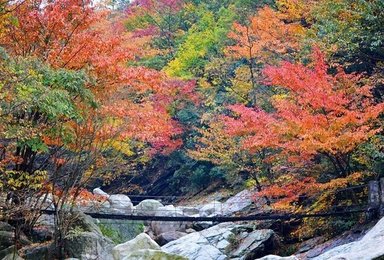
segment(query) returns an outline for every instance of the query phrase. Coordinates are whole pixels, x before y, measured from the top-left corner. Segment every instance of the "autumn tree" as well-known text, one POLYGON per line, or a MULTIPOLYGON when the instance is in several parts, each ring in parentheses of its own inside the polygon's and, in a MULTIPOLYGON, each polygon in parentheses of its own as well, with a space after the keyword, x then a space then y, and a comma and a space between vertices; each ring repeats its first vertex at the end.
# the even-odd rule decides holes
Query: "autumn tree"
POLYGON ((283 63, 281 67, 267 67, 264 72, 268 79, 269 84, 282 87, 295 94, 295 102, 290 101, 290 96, 279 98, 274 102, 280 119, 290 123, 284 133, 302 138, 293 138, 290 144, 290 138, 285 140, 284 148, 299 154, 312 156, 317 153, 323 154, 329 158, 340 176, 346 176, 351 173, 350 162, 351 153, 361 144, 380 131, 380 125, 378 125, 378 117, 383 111, 383 104, 375 104, 371 92, 372 86, 364 85, 364 80, 357 75, 348 75, 340 67, 335 75, 329 75, 327 70, 329 69, 325 62, 323 54, 315 50, 313 56, 314 63, 312 68, 307 68, 299 64, 283 63))
POLYGON ((357 75, 346 74, 340 67, 334 74, 329 74, 329 69, 321 52, 316 48, 313 53, 313 63, 309 66, 284 62, 279 67, 269 66, 264 69, 267 85, 276 86, 284 90, 281 94, 273 96, 274 113, 268 113, 258 108, 249 108, 242 106, 231 106, 237 117, 227 119, 227 127, 232 134, 243 136, 243 148, 258 151, 267 147, 275 149, 278 153, 272 157, 279 158, 285 158, 286 165, 281 172, 297 172, 308 167, 308 162, 314 163, 314 158, 325 157, 334 167, 335 178, 346 178, 353 175, 352 156, 358 147, 380 131, 379 115, 383 112, 383 104, 375 104, 371 91, 371 86, 364 84, 364 79, 357 75), (292 169, 288 168, 289 164, 293 165, 292 169))
MULTIPOLYGON (((164 108, 154 110, 164 115, 167 102, 165 96, 170 99, 172 95, 176 95, 178 88, 182 89, 184 83, 180 81, 168 85, 161 82, 167 80, 162 74, 144 67, 126 67, 127 62, 133 61, 138 57, 148 54, 146 46, 149 38, 143 37, 135 37, 131 32, 126 32, 123 25, 124 17, 117 17, 109 19, 105 10, 97 10, 89 4, 71 0, 53 1, 39 11, 37 3, 26 1, 14 14, 21 22, 10 26, 8 33, 2 40, 3 44, 12 55, 33 56, 50 64, 55 68, 64 68, 74 70, 82 69, 93 79, 87 86, 95 96, 98 102, 105 106, 109 106, 110 95, 118 96, 115 91, 125 92, 119 99, 132 98, 129 94, 135 91, 145 93, 145 97, 139 102, 127 102, 124 107, 131 105, 130 109, 135 110, 138 103, 150 110, 155 106, 143 103, 156 103, 164 108), (164 93, 167 88, 172 89, 173 92, 164 93)), ((122 103, 117 99, 113 99, 118 104, 122 103)), ((109 114, 102 115, 107 119, 109 114)))
MULTIPOLYGON (((234 41, 234 45, 226 47, 226 52, 229 57, 237 59, 245 59, 246 63, 244 68, 239 67, 234 80, 241 85, 248 85, 249 92, 254 91, 260 87, 260 68, 264 63, 271 64, 283 59, 290 59, 295 52, 297 52, 300 46, 300 38, 303 33, 303 29, 299 23, 295 22, 285 23, 286 15, 274 10, 270 7, 266 6, 258 10, 256 15, 250 18, 248 23, 244 25, 237 22, 233 23, 233 28, 228 37, 234 41)), ((255 104, 257 94, 253 92, 253 103, 255 104)))
POLYGON ((137 140, 142 143, 149 157, 158 152, 168 153, 180 145, 180 139, 176 137, 182 130, 169 113, 169 108, 179 97, 192 95, 193 82, 185 82, 169 79, 163 73, 143 67, 127 67, 128 63, 143 55, 148 55, 147 44, 149 37, 137 37, 130 32, 126 32, 121 16, 108 16, 107 10, 93 8, 89 2, 66 0, 60 0, 47 3, 25 1, 11 13, 19 22, 7 24, 0 42, 12 57, 7 63, 10 70, 5 70, 2 79, 2 118, 9 120, 2 125, 2 134, 11 141, 7 146, 4 161, 4 171, 13 168, 23 178, 37 176, 38 169, 47 169, 49 184, 45 191, 52 193, 56 224, 55 243, 59 256, 63 254, 63 239, 68 231, 67 212, 62 210, 69 204, 73 210, 74 202, 91 179, 103 173, 105 151, 116 148, 116 141, 125 146, 132 140, 137 140))
POLYGON ((284 23, 285 15, 269 7, 265 7, 258 10, 257 15, 250 18, 248 25, 243 25, 239 23, 233 23, 233 31, 229 33, 229 37, 234 40, 236 44, 227 48, 228 55, 237 58, 244 58, 250 61, 254 61, 258 62, 265 61, 271 62, 276 55, 280 60, 282 56, 298 50, 299 46, 299 37, 303 30, 299 24, 295 23, 284 23))
POLYGON ((7 195, 7 200, 2 201, 2 210, 9 221, 17 220, 16 230, 23 230, 29 233, 36 222, 47 199, 47 193, 44 192, 50 179, 55 186, 59 181, 51 176, 55 175, 50 171, 59 159, 56 155, 64 150, 69 151, 69 145, 73 142, 74 124, 82 124, 85 115, 81 112, 95 105, 93 95, 85 86, 88 81, 87 77, 84 73, 64 70, 55 70, 39 61, 32 58, 28 59, 19 57, 15 59, 8 56, 2 48, 2 59, 0 63, 0 83, 1 87, 0 110, 1 125, 0 130, 0 148, 1 152, 0 167, 2 183, 0 191, 7 195), (79 102, 83 103, 80 109, 79 102))

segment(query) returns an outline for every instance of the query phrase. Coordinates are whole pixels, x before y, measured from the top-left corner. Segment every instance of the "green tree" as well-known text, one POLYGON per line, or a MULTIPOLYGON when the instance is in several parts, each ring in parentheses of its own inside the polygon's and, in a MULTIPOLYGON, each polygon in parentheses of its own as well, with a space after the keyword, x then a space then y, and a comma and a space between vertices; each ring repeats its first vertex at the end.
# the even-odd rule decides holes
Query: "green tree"
POLYGON ((384 2, 380 0, 367 1, 363 0, 356 1, 348 0, 335 1, 325 0, 314 6, 310 19, 314 21, 309 33, 310 38, 333 56, 337 60, 351 64, 355 66, 353 70, 368 71, 373 69, 377 63, 384 61, 384 33, 381 26, 384 22, 384 2))
POLYGON ((199 76, 201 76, 205 66, 211 57, 221 53, 222 49, 224 46, 227 34, 234 18, 233 7, 227 9, 221 8, 218 13, 217 16, 203 7, 198 10, 199 20, 189 29, 179 46, 175 57, 164 70, 170 75, 186 79, 190 79, 199 76))

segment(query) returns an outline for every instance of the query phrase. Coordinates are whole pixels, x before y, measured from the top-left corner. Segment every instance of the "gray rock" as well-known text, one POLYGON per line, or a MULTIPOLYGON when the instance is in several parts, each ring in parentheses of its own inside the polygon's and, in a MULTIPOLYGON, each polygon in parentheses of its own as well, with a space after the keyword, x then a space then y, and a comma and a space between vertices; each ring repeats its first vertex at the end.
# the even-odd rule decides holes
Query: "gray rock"
POLYGON ((8 255, 14 253, 15 251, 15 246, 13 245, 0 251, 0 259, 2 259, 8 255))
POLYGON ((82 232, 78 234, 72 234, 65 238, 65 244, 66 252, 69 257, 78 258, 84 260, 109 259, 113 259, 111 253, 113 246, 113 242, 109 239, 97 233, 91 232, 82 232))
POLYGON ((73 217, 74 221, 71 227, 73 230, 77 228, 78 228, 85 232, 91 232, 99 234, 103 234, 102 233, 100 229, 95 222, 95 220, 91 217, 81 212, 75 212, 73 217))
POLYGON ((230 257, 241 257, 241 259, 250 260, 260 257, 266 254, 274 248, 274 231, 267 229, 265 230, 257 230, 250 233, 242 240, 239 243, 236 249, 230 253, 230 257))
POLYGON ((142 233, 135 238, 125 243, 115 246, 112 251, 113 257, 113 259, 118 260, 125 258, 130 254, 135 251, 145 249, 160 250, 160 246, 154 241, 146 234, 142 233))
MULTIPOLYGON (((174 222, 156 221, 152 221, 150 224, 151 229, 153 232, 155 236, 157 236, 163 233, 168 232, 174 232, 176 231, 185 232, 186 228, 188 228, 187 223, 183 222, 174 222)), ((160 216, 177 217, 184 216, 182 210, 176 208, 172 205, 162 207, 158 208, 156 213, 155 216, 160 216)))
POLYGON ((36 225, 38 226, 42 226, 47 227, 54 228, 54 215, 52 215, 42 214, 38 219, 36 225))
POLYGON ((110 212, 116 214, 122 214, 129 215, 133 213, 133 205, 131 201, 128 196, 121 194, 118 194, 114 195, 110 195, 108 198, 109 203, 110 201, 110 212))
POLYGON ((188 234, 174 241, 168 243, 162 246, 162 250, 166 252, 184 256, 190 259, 212 260, 234 258, 232 259, 251 260, 264 255, 272 249, 274 245, 274 232, 271 230, 258 230, 248 233, 249 229, 249 226, 243 225, 239 225, 232 223, 222 223, 201 231, 188 234))
MULTIPOLYGON (((10 247, 10 246, 14 245, 15 237, 15 235, 13 231, 0 231, 0 250, 3 250, 10 247)), ((19 241, 20 244, 23 245, 28 245, 32 243, 24 236, 26 235, 21 235, 19 241)))
POLYGON ((38 207, 43 209, 54 210, 53 199, 53 195, 50 193, 44 193, 46 194, 42 194, 35 197, 35 196, 32 197, 27 199, 26 202, 29 205, 38 205, 38 207))
POLYGON ((187 233, 176 231, 170 231, 172 232, 167 232, 163 233, 158 236, 157 235, 156 242, 161 246, 166 244, 170 242, 178 239, 186 235, 187 235, 187 233))
POLYGON ((215 216, 219 215, 223 215, 223 206, 221 202, 217 201, 213 201, 209 203, 204 205, 200 208, 199 213, 201 217, 215 216))
MULTIPOLYGON (((187 258, 187 259, 210 260, 224 260, 228 258, 220 251, 220 250, 213 246, 207 244, 201 245, 194 243, 193 244, 187 245, 183 245, 173 246, 172 250, 173 250, 172 254, 173 253, 177 252, 179 254, 187 258)), ((166 252, 169 249, 165 249, 166 252)))
POLYGON ((294 256, 282 257, 274 255, 268 255, 261 258, 256 259, 259 260, 298 260, 300 259, 294 256))
POLYGON ((142 249, 140 250, 134 251, 130 253, 125 257, 121 260, 188 260, 187 258, 180 256, 172 254, 167 253, 160 250, 146 249, 142 249))
POLYGON ((194 229, 198 231, 203 231, 201 230, 207 229, 215 225, 212 221, 200 221, 198 222, 194 222, 192 226, 193 228, 194 229))
POLYGON ((39 245, 31 247, 26 248, 24 251, 24 256, 25 260, 47 260, 52 259, 52 255, 50 253, 53 251, 52 248, 51 244, 47 244, 43 245, 39 245))
POLYGON ((135 215, 141 215, 154 216, 159 208, 164 207, 164 205, 158 201, 156 200, 151 199, 147 199, 142 201, 135 207, 134 212, 135 215))
POLYGON ((232 223, 223 223, 210 228, 199 232, 195 232, 187 235, 169 243, 163 246, 162 250, 166 252, 175 254, 183 256, 189 259, 210 260, 223 260, 227 258, 227 257, 223 252, 218 249, 218 247, 223 248, 223 244, 228 244, 222 241, 227 241, 231 235, 235 235, 231 231, 236 225, 232 223))
POLYGON ((189 234, 192 233, 196 232, 196 230, 192 228, 187 228, 189 229, 186 229, 185 233, 189 234))
POLYGON ((94 190, 93 188, 93 194, 95 195, 102 196, 108 198, 109 196, 110 195, 99 188, 95 188, 94 190))
POLYGON ((83 260, 104 259, 112 259, 111 253, 113 246, 113 242, 109 239, 103 236, 98 226, 94 222, 92 218, 82 213, 78 212, 74 215, 75 221, 69 234, 65 239, 65 244, 66 252, 69 257, 78 258, 83 260))
POLYGON ((368 260, 373 259, 384 256, 384 218, 382 218, 363 238, 357 241, 336 247, 312 259, 320 260, 337 259, 360 260, 368 260))
POLYGON ((199 209, 195 207, 183 206, 178 206, 180 207, 176 207, 176 208, 181 210, 182 211, 184 215, 189 216, 199 216, 200 209, 199 211, 199 209))
POLYGON ((222 206, 223 208, 223 214, 226 215, 230 215, 236 212, 239 212, 243 210, 252 205, 253 201, 252 202, 252 197, 253 193, 248 190, 244 190, 230 198, 225 202, 224 202, 222 206))
POLYGON ((324 242, 325 242, 325 238, 321 236, 319 237, 317 237, 307 240, 301 244, 300 245, 299 249, 298 249, 297 253, 302 253, 306 252, 310 250, 316 246, 324 242))
POLYGON ((11 232, 14 231, 14 227, 9 224, 5 222, 1 222, 0 220, 0 231, 7 231, 11 232))

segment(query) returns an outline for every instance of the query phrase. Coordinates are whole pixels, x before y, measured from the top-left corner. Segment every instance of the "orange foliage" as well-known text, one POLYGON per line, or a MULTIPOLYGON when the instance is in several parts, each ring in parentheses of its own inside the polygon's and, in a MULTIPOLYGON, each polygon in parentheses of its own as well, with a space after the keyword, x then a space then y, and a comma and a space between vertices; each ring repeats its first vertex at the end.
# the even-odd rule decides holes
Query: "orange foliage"
MULTIPOLYGON (((33 56, 48 63, 55 68, 63 68, 76 70, 85 69, 95 80, 95 84, 90 87, 100 103, 104 106, 101 116, 108 121, 109 117, 117 118, 124 127, 119 129, 117 139, 134 138, 151 143, 154 148, 163 150, 164 147, 175 148, 180 144, 180 140, 173 140, 173 136, 180 133, 180 129, 168 113, 167 108, 175 99, 188 96, 196 101, 192 94, 194 82, 185 82, 169 79, 163 73, 143 67, 127 67, 128 62, 157 53, 157 50, 151 49, 148 44, 151 36, 138 36, 131 32, 127 32, 124 26, 125 17, 117 16, 109 17, 109 11, 95 8, 91 3, 77 0, 59 0, 46 3, 26 0, 15 11, 13 15, 18 19, 18 23, 8 25, 8 30, 4 37, 0 38, 0 42, 12 55, 33 56), (142 96, 140 101, 128 101, 131 93, 142 96)), ((96 128, 92 121, 95 115, 85 116, 87 123, 82 126, 73 125, 79 135, 92 134, 96 128)), ((60 140, 44 137, 44 141, 50 145, 60 144, 60 140)), ((108 137, 116 137, 117 132, 112 130, 113 134, 108 137)), ((105 125, 103 129, 116 127, 105 125)), ((105 133, 97 136, 107 138, 105 133)), ((83 113, 94 113, 89 111, 83 113)))
POLYGON ((300 198, 317 197, 322 194, 331 193, 339 189, 345 188, 349 186, 359 184, 357 183, 363 179, 363 174, 359 172, 356 172, 345 178, 337 178, 325 183, 318 183, 314 177, 309 177, 297 178, 297 176, 291 175, 286 175, 277 180, 275 184, 265 187, 261 192, 257 193, 257 196, 265 196, 275 201, 272 206, 276 209, 282 210, 293 209, 299 207, 300 198))
POLYGON ((152 147, 152 151, 159 151, 166 153, 172 151, 181 145, 181 140, 174 135, 180 134, 182 130, 174 120, 170 116, 164 108, 156 107, 156 104, 147 103, 139 104, 130 103, 126 101, 121 101, 110 106, 105 106, 103 112, 116 118, 116 122, 109 125, 100 133, 107 136, 118 136, 118 139, 124 140, 128 138, 136 138, 142 141, 150 143, 152 147))
POLYGON ((360 78, 356 75, 349 75, 339 69, 337 75, 331 75, 327 73, 328 68, 320 51, 316 50, 313 55, 314 62, 312 67, 284 62, 278 67, 268 67, 263 71, 267 78, 267 84, 281 87, 286 90, 289 94, 276 96, 273 102, 276 112, 269 114, 259 109, 248 108, 240 105, 230 107, 240 118, 227 118, 228 127, 233 134, 240 135, 248 135, 244 142, 244 147, 248 149, 258 149, 264 147, 279 148, 292 155, 300 155, 301 159, 310 159, 314 154, 324 153, 331 156, 346 154, 354 150, 357 146, 381 130, 377 126, 377 118, 384 110, 384 104, 374 104, 370 90, 370 86, 360 86, 360 78))
POLYGON ((229 107, 235 114, 231 117, 224 117, 228 131, 232 136, 242 136, 243 149, 255 152, 265 148, 275 149, 275 155, 277 159, 285 158, 286 167, 282 170, 284 182, 269 188, 264 192, 275 197, 283 196, 282 205, 286 205, 296 200, 300 194, 310 193, 317 190, 334 188, 346 185, 348 180, 357 178, 351 171, 350 163, 351 155, 359 145, 365 142, 371 137, 381 131, 379 117, 384 111, 384 103, 376 104, 372 96, 370 86, 363 85, 364 82, 360 75, 346 74, 340 67, 334 75, 328 73, 329 68, 326 63, 323 54, 316 48, 313 53, 313 63, 309 66, 284 62, 278 67, 269 66, 264 69, 264 74, 267 78, 266 84, 280 87, 285 94, 276 95, 273 99, 274 112, 268 113, 258 108, 249 108, 242 105, 236 105, 229 107), (316 156, 327 159, 333 166, 338 178, 326 184, 317 184, 315 177, 303 170, 316 156), (297 173, 297 168, 302 175, 296 178, 286 174, 297 173), (287 167, 293 165, 292 169, 287 167))
POLYGON ((17 56, 33 56, 45 61, 56 68, 79 69, 85 69, 98 79, 98 87, 109 88, 116 84, 122 84, 126 73, 125 68, 127 61, 132 60, 139 55, 143 55, 148 53, 146 45, 149 41, 149 37, 134 38, 131 33, 126 33, 121 19, 117 18, 113 20, 108 17, 108 10, 98 10, 87 1, 71 0, 59 0, 46 3, 26 0, 13 13, 19 23, 8 25, 7 32, 0 41, 2 45, 6 47, 8 51, 17 56))
POLYGON ((327 73, 328 67, 325 62, 323 54, 317 48, 313 54, 313 67, 306 67, 300 64, 283 63, 278 67, 267 67, 264 72, 268 79, 268 84, 281 87, 289 91, 288 95, 275 98, 274 105, 277 110, 275 116, 279 122, 280 135, 283 141, 280 145, 284 150, 303 155, 311 156, 321 152, 332 156, 336 156, 352 152, 358 145, 367 140, 372 136, 380 131, 377 118, 384 110, 384 104, 375 104, 370 91, 372 86, 361 86, 359 75, 348 75, 341 68, 334 76, 327 73))
POLYGON ((116 136, 118 140, 135 139, 151 144, 151 152, 158 151, 164 153, 168 153, 179 147, 182 143, 179 136, 182 132, 180 125, 173 119, 169 113, 169 107, 175 102, 173 101, 187 99, 197 103, 198 98, 194 93, 195 82, 170 79, 164 73, 142 67, 127 68, 127 70, 133 73, 127 73, 127 80, 131 83, 129 89, 123 89, 111 96, 109 101, 105 103, 102 109, 101 113, 111 117, 113 122, 105 126, 100 133, 103 137, 116 136), (139 95, 139 98, 134 101, 129 100, 129 95, 139 95))
POLYGON ((258 11, 257 15, 250 18, 250 23, 248 26, 244 26, 238 23, 234 23, 233 30, 228 36, 235 41, 236 45, 228 47, 227 50, 228 55, 237 58, 246 58, 250 60, 254 59, 261 60, 268 63, 276 55, 283 55, 295 51, 299 48, 299 44, 300 36, 303 32, 303 28, 299 24, 293 23, 285 23, 284 20, 285 16, 269 7, 264 7, 258 11))

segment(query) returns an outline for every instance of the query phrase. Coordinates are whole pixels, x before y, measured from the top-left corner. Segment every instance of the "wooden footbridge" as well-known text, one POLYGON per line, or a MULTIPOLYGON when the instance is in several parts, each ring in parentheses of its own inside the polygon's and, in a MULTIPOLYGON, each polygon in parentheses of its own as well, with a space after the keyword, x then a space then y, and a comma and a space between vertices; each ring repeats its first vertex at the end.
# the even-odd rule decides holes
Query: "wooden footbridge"
MULTIPOLYGON (((285 220, 309 218, 314 218, 338 216, 349 216, 353 214, 358 214, 365 213, 368 218, 371 218, 376 215, 384 215, 384 177, 379 181, 371 181, 365 185, 352 186, 334 191, 335 193, 345 191, 360 189, 360 191, 368 188, 368 199, 366 203, 346 206, 340 206, 334 207, 329 211, 325 212, 303 213, 272 212, 244 215, 229 215, 221 214, 219 210, 212 216, 192 216, 180 215, 175 209, 175 214, 167 214, 167 217, 155 210, 148 210, 148 214, 141 209, 140 214, 109 214, 105 213, 83 212, 93 218, 102 219, 127 220, 156 221, 173 222, 196 222, 209 221, 217 223, 224 222, 252 221, 263 220, 285 220)), ((53 214, 56 212, 52 210, 43 210, 42 214, 53 214)), ((153 198, 160 198, 163 196, 153 196, 153 198)), ((172 211, 167 212, 172 213, 172 211)), ((135 195, 130 196, 134 197, 135 195)))

